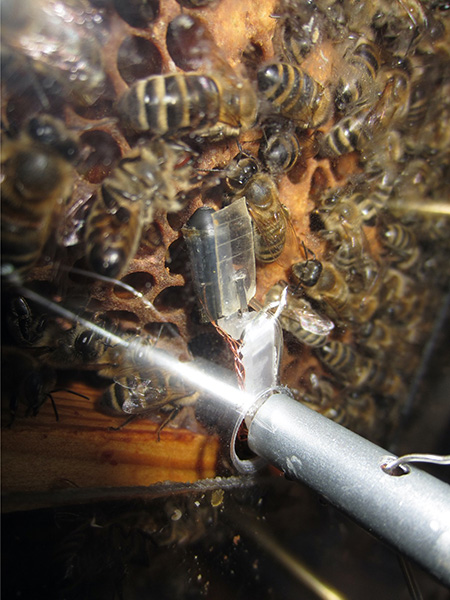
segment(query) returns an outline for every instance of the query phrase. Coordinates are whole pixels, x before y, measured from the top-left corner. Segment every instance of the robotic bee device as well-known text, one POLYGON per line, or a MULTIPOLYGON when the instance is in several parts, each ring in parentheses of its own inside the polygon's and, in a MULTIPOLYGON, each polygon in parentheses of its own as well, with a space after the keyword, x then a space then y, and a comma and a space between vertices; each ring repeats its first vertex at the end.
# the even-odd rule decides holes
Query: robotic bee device
MULTIPOLYGON (((421 495, 441 483, 414 467, 398 478, 365 461, 374 448, 386 448, 381 457, 419 452, 448 455, 448 421, 445 333, 449 286, 449 29, 447 3, 421 0, 361 2, 325 0, 199 1, 46 0, 17 2, 2 0, 2 345, 3 481, 5 524, 15 539, 5 551, 5 596, 36 597, 44 588, 48 597, 229 597, 361 597, 361 590, 373 589, 373 597, 402 597, 417 586, 409 575, 406 582, 394 557, 306 489, 277 475, 300 479, 446 583, 449 578, 440 562, 450 545, 443 521, 446 509, 421 495), (381 531, 376 510, 365 520, 357 510, 373 497, 392 519, 381 531), (33 559, 39 540, 53 538, 40 562, 33 559), (335 491, 341 483, 354 490, 349 504, 335 491), (393 509, 399 499, 391 488, 410 501, 400 516, 393 509), (272 438, 266 419, 278 413, 278 434, 272 438), (358 454, 357 433, 374 445, 358 454), (23 563, 36 564, 27 580, 19 576, 23 563), (418 525, 401 532, 396 524, 416 518, 418 525), (314 434, 297 442, 307 422, 314 434), (162 564, 180 564, 173 576, 162 564), (362 501, 356 487, 370 496, 362 501)), ((415 577, 425 596, 446 597, 440 584, 416 568, 415 577)), ((445 479, 444 467, 431 473, 445 479)))

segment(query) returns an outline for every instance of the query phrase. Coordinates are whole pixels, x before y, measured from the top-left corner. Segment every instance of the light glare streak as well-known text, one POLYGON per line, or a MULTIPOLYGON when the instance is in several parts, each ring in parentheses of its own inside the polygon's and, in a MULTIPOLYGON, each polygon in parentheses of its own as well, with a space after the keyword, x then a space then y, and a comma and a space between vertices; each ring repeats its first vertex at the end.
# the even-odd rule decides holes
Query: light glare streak
POLYGON ((124 351, 138 357, 139 364, 134 365, 141 374, 148 368, 156 367, 174 374, 184 382, 198 390, 220 399, 227 400, 233 398, 233 403, 239 403, 245 413, 255 403, 255 398, 234 386, 224 382, 196 367, 191 363, 184 363, 167 353, 152 346, 141 344, 140 339, 128 341, 100 326, 78 315, 56 303, 27 288, 20 287, 19 291, 24 296, 46 308, 50 309, 58 315, 74 323, 78 323, 89 329, 106 340, 123 347, 124 351))

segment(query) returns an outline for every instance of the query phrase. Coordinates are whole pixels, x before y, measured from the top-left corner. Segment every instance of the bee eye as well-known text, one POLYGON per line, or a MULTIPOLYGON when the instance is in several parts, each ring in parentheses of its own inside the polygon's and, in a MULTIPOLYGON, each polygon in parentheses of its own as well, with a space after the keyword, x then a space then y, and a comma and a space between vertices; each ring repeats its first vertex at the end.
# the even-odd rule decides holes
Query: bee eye
POLYGON ((47 122, 42 119, 34 118, 30 120, 28 130, 31 137, 37 141, 45 145, 49 146, 53 146, 58 140, 58 134, 55 128, 52 123, 47 122))

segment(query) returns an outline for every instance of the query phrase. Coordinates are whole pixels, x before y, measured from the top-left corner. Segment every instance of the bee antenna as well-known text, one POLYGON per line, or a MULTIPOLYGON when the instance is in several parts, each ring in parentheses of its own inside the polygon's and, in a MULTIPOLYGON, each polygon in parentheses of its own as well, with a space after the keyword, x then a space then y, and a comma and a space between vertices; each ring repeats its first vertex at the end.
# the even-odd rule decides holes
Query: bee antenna
POLYGON ((308 254, 312 256, 314 260, 316 257, 314 251, 313 251, 305 245, 304 241, 302 239, 301 243, 306 261, 307 262, 309 261, 308 254))

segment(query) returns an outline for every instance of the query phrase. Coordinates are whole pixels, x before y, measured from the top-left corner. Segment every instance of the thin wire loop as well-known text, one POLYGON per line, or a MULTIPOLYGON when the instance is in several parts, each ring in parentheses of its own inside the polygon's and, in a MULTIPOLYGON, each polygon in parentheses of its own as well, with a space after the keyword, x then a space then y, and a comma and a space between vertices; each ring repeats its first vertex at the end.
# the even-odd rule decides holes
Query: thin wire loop
POLYGON ((416 462, 421 463, 426 463, 450 466, 450 455, 417 454, 409 454, 393 459, 389 459, 383 463, 381 467, 386 474, 393 475, 396 469, 403 465, 416 462))

